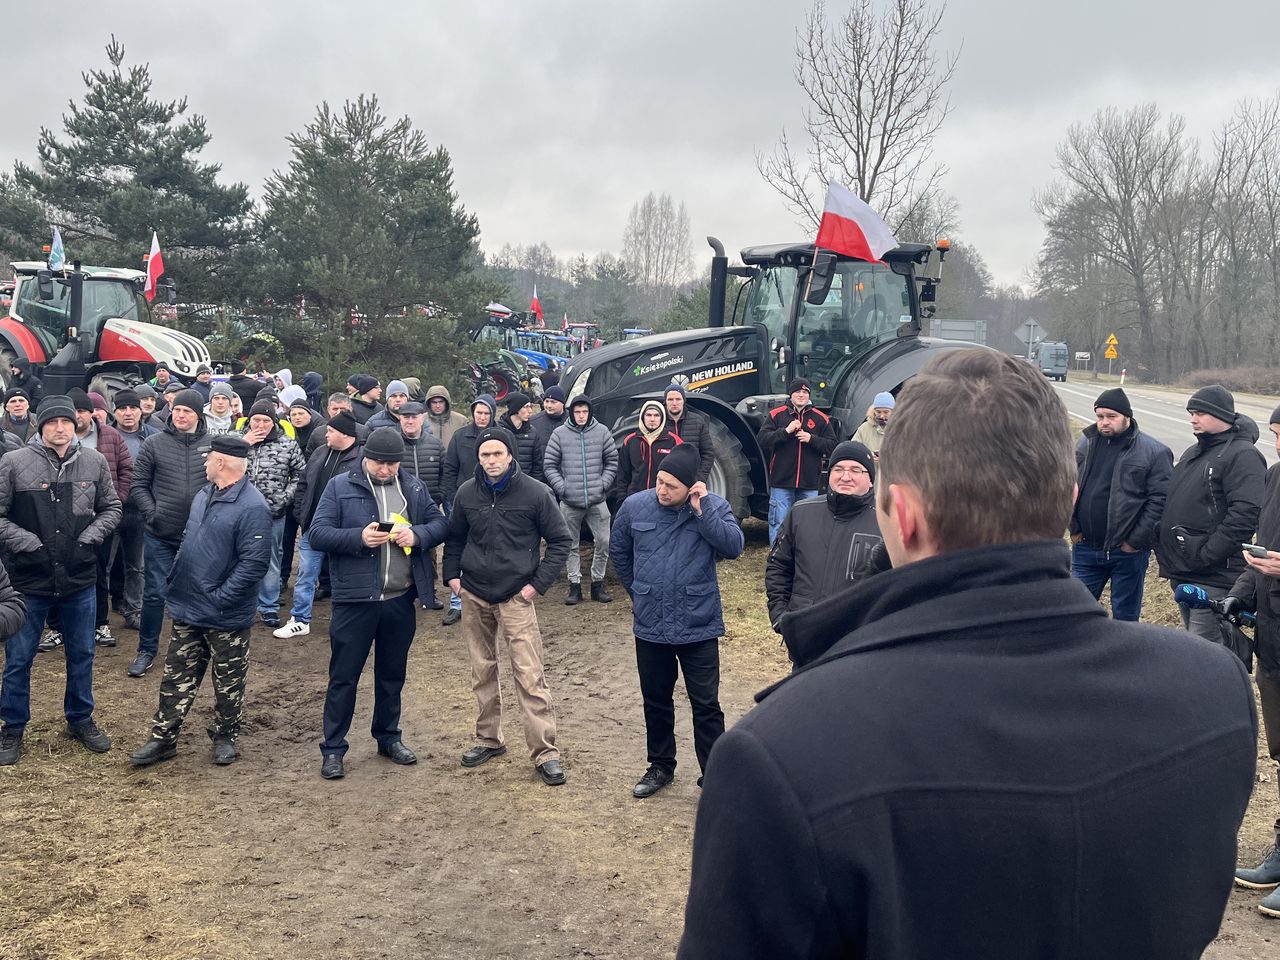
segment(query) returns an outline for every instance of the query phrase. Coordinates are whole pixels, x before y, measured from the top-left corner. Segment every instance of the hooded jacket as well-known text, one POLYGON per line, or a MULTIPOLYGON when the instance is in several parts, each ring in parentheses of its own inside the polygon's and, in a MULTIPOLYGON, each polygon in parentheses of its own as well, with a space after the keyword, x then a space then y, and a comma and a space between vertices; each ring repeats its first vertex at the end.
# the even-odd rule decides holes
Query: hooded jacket
POLYGON ((198 416, 196 430, 190 434, 177 431, 171 423, 166 423, 161 431, 143 441, 138 458, 134 464, 134 479, 130 496, 147 524, 147 530, 155 537, 173 543, 180 541, 196 494, 207 482, 205 464, 211 442, 201 412, 198 416))
POLYGON ((283 383, 278 389, 282 390, 292 385, 292 374, 289 368, 283 368, 272 375, 283 383))
POLYGON ((826 496, 796 502, 783 522, 766 561, 765 585, 770 621, 780 631, 779 622, 785 613, 808 607, 876 572, 872 558, 875 547, 883 542, 877 522, 873 492, 862 496, 844 495, 829 491, 826 496))
POLYGON ((682 442, 680 438, 671 433, 667 425, 667 411, 661 402, 650 400, 642 405, 638 419, 637 429, 624 437, 619 452, 619 465, 615 490, 622 498, 645 489, 653 488, 656 483, 656 474, 665 455, 682 442), (644 413, 650 409, 656 409, 662 416, 662 422, 656 430, 651 432, 644 428, 644 413))
POLYGON ((405 377, 401 380, 406 386, 409 392, 409 399, 413 402, 420 402, 425 404, 426 400, 426 396, 422 389, 420 379, 416 377, 405 377))
POLYGON ((18 387, 26 390, 29 395, 32 416, 36 412, 39 402, 44 398, 45 392, 42 380, 32 372, 31 360, 23 357, 17 357, 11 361, 11 367, 18 369, 18 374, 10 376, 8 386, 10 388, 18 387))
POLYGON ((771 487, 799 490, 815 490, 820 487, 822 459, 833 451, 837 442, 828 416, 810 404, 798 410, 789 402, 770 411, 769 417, 757 435, 762 451, 768 458, 769 483, 771 487), (795 420, 801 421, 801 429, 812 437, 807 443, 802 443, 795 434, 787 433, 786 428, 795 420))
POLYGON ((475 466, 472 477, 459 486, 453 501, 443 559, 443 580, 460 579, 464 589, 490 603, 506 603, 528 583, 544 595, 562 572, 570 552, 571 537, 562 515, 547 486, 524 475, 514 459, 505 484, 501 489, 488 484, 482 468, 475 466), (540 548, 546 540, 545 552, 540 548))
POLYGON ((255 618, 259 588, 269 566, 272 548, 271 513, 266 501, 246 476, 222 491, 208 483, 196 494, 170 578, 166 604, 170 617, 196 626, 226 630, 244 630, 251 626, 255 618))
POLYGON ((304 375, 301 385, 304 391, 310 407, 315 411, 323 411, 326 407, 323 386, 323 380, 320 373, 313 371, 308 371, 304 375))
POLYGON ((528 476, 540 481, 544 480, 543 466, 545 445, 529 421, 524 422, 518 429, 514 424, 509 412, 499 417, 499 425, 508 431, 516 441, 516 449, 515 454, 523 472, 528 476))
POLYGON ((1174 467, 1163 514, 1159 522, 1156 549, 1160 576, 1175 584, 1187 583, 1231 588, 1247 567, 1241 553, 1240 543, 1250 541, 1256 530, 1265 487, 1266 462, 1256 447, 1258 428, 1250 418, 1241 415, 1231 429, 1217 434, 1202 433, 1174 467))
MULTIPOLYGON (((354 470, 334 476, 322 494, 307 532, 310 547, 329 555, 334 602, 370 602, 379 600, 384 582, 384 571, 380 569, 384 548, 370 548, 363 543, 362 534, 364 527, 379 519, 378 503, 362 467, 359 463, 354 470)), ((420 480, 401 471, 399 475, 400 489, 406 501, 407 518, 418 540, 409 555, 412 580, 419 604, 430 607, 435 597, 435 572, 433 548, 442 542, 448 529, 448 523, 420 480)))
POLYGON ((306 462, 296 441, 285 434, 278 422, 262 441, 250 447, 246 474, 267 502, 273 519, 282 517, 292 504, 300 480, 306 468, 306 462))
POLYGON ((0 457, 0 541, 8 555, 6 561, 12 585, 20 593, 44 596, 65 596, 93 585, 97 578, 97 548, 122 520, 122 505, 114 489, 106 459, 74 438, 65 458, 61 459, 37 437, 21 448, 0 457))
POLYGON ((701 498, 701 515, 695 514, 688 502, 677 508, 662 507, 654 490, 645 490, 628 497, 619 509, 610 533, 609 553, 620 581, 632 599, 634 636, 651 643, 684 644, 720 637, 724 627, 716 568, 718 560, 739 557, 744 547, 744 535, 726 500, 712 493, 701 498))
MULTIPOLYGON (((483 431, 475 426, 474 422, 466 421, 465 425, 456 430, 446 445, 446 454, 443 473, 443 490, 447 501, 452 501, 461 482, 473 475, 478 464, 477 449, 479 436, 483 431)), ((491 412, 491 424, 496 425, 496 403, 490 394, 481 394, 474 402, 485 404, 491 412)))
POLYGON ((1141 432, 1135 419, 1125 435, 1113 439, 1101 437, 1095 424, 1085 428, 1076 448, 1077 476, 1079 491, 1070 524, 1072 536, 1081 533, 1080 510, 1087 507, 1092 485, 1104 481, 1090 473, 1091 462, 1100 444, 1111 443, 1119 446, 1110 478, 1105 481, 1109 487, 1109 497, 1106 509, 1106 541, 1102 549, 1109 551, 1119 550, 1124 543, 1139 551, 1148 550, 1155 546, 1158 523, 1163 512, 1173 466, 1172 453, 1163 443, 1141 432))
POLYGON ((1068 549, 1057 539, 968 550, 924 559, 863 581, 840 594, 842 611, 810 609, 795 616, 824 615, 834 644, 824 657, 756 696, 760 703, 714 744, 693 834, 692 877, 679 958, 875 957, 884 960, 1035 958, 1042 960, 1199 957, 1218 932, 1236 864, 1237 832, 1253 786, 1257 750, 1252 691, 1243 667, 1231 652, 1179 630, 1111 620, 1070 570, 1068 549), (939 897, 935 881, 940 876, 964 878, 939 897), (1135 883, 1135 877, 1178 878, 1176 883, 1135 883), (1049 869, 1053 883, 1027 882, 1049 869))
POLYGON ((434 385, 429 388, 426 395, 427 411, 427 420, 433 432, 447 448, 456 432, 467 425, 469 421, 461 414, 453 411, 451 405, 451 395, 447 388, 442 385, 434 385), (440 417, 431 413, 430 400, 438 397, 444 399, 446 405, 445 412, 440 417))
MULTIPOLYGON (((618 469, 618 450, 610 430, 590 416, 584 427, 578 427, 570 413, 565 422, 552 433, 543 457, 543 475, 560 501, 575 507, 586 508, 602 502, 613 489, 618 469)), ((583 397, 574 401, 580 405, 585 402, 583 397)))

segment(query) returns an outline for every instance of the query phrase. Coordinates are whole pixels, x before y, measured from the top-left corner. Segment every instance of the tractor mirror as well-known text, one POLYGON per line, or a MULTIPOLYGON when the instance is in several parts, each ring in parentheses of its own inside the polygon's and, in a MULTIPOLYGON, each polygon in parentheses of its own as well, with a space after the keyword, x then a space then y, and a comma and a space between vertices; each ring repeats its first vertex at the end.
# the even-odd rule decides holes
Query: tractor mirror
POLYGON ((38 294, 40 300, 48 301, 54 299, 53 278, 52 272, 48 270, 39 270, 36 275, 38 294))
POLYGON ((932 303, 936 301, 937 289, 937 284, 927 278, 919 293, 919 298, 922 303, 932 303))
POLYGON ((157 285, 163 291, 168 304, 173 305, 178 302, 176 284, 171 280, 166 280, 157 285))
POLYGON ((831 287, 835 271, 836 258, 834 254, 821 252, 815 254, 807 287, 806 302, 812 305, 822 305, 826 300, 831 287))

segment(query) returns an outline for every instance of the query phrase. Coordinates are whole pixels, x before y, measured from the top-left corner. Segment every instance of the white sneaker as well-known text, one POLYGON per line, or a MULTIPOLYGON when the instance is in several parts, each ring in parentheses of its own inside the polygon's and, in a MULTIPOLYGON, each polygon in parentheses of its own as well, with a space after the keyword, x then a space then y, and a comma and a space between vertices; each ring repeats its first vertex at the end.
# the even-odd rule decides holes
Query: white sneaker
POLYGON ((95 633, 95 644, 100 646, 111 647, 115 647, 117 643, 110 630, 109 625, 103 625, 96 628, 95 633))
POLYGON ((291 618, 281 627, 273 631, 273 636, 282 639, 309 635, 310 631, 309 623, 301 622, 291 618))

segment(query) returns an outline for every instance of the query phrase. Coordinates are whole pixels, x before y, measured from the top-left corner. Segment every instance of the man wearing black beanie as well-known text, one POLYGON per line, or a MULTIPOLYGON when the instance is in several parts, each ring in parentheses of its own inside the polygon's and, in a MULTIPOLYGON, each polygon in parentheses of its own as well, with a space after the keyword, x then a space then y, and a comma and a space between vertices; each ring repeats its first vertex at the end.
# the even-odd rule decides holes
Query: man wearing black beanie
MULTIPOLYGON (((1186 450, 1173 470, 1166 503, 1159 527, 1156 548, 1160 576, 1170 581, 1171 588, 1187 583, 1202 586, 1213 600, 1222 600, 1246 568, 1240 543, 1253 541, 1264 493, 1265 460, 1255 446, 1259 431, 1252 419, 1236 414, 1233 396, 1223 386, 1215 384, 1199 389, 1186 404, 1196 443, 1186 450)), ((1212 609, 1193 609, 1180 604, 1184 624, 1191 632, 1217 643, 1220 639, 1218 620, 1212 609)))
POLYGON ((805 609, 877 571, 872 553, 882 542, 874 504, 875 459, 870 449, 860 441, 839 442, 830 457, 828 471, 829 490, 825 498, 813 498, 796 503, 788 514, 769 553, 765 573, 765 584, 770 620, 776 632, 782 634, 793 662, 797 668, 818 657, 839 635, 839 630, 792 632, 783 629, 783 618, 790 612, 805 609))
POLYGON ((1095 403, 1096 424, 1086 427, 1076 449, 1078 493, 1070 525, 1073 575, 1084 583, 1097 599, 1108 582, 1111 586, 1111 606, 1114 620, 1138 621, 1141 612, 1145 577, 1173 466, 1172 453, 1163 443, 1140 431, 1127 396, 1121 387, 1102 391, 1095 403))
POLYGON ((649 767, 631 792, 638 799, 648 798, 672 781, 676 765, 673 692, 678 671, 683 674, 693 716, 695 755, 703 771, 715 741, 724 733, 724 717, 718 701, 719 671, 718 641, 724 630, 716 567, 717 561, 741 555, 745 537, 727 501, 708 491, 704 482, 697 480, 702 460, 694 443, 680 443, 663 458, 654 488, 634 493, 624 501, 614 521, 608 550, 619 578, 632 600, 637 665, 644 707, 649 767))

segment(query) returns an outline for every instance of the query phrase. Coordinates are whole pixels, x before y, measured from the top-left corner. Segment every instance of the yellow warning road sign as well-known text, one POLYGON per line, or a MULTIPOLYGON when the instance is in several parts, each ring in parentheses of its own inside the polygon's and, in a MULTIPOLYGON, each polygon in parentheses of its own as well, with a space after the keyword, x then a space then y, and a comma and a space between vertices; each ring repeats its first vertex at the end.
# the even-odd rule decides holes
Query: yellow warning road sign
POLYGON ((1118 345, 1118 340, 1115 334, 1111 333, 1106 341, 1109 346, 1114 346, 1118 345))
POLYGON ((1113 360, 1118 358, 1118 354, 1115 345, 1109 345, 1106 350, 1104 356, 1106 359, 1113 360))

